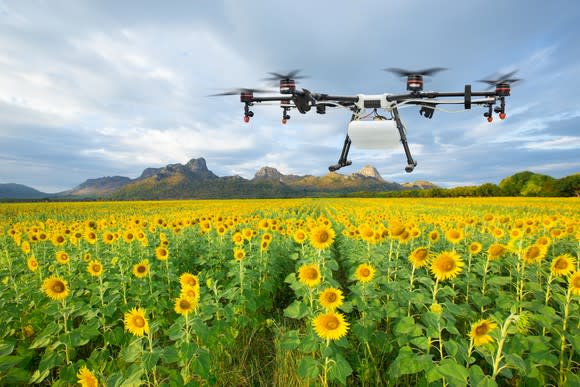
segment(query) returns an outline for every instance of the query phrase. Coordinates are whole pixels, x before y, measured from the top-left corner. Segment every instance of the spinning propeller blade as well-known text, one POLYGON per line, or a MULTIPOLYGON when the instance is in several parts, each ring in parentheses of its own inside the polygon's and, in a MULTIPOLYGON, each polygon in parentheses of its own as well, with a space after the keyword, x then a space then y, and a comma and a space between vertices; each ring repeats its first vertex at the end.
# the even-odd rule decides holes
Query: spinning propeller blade
POLYGON ((273 92, 270 90, 261 89, 239 88, 234 88, 221 93, 213 94, 207 96, 209 97, 222 96, 239 95, 245 93, 251 94, 256 93, 264 93, 273 92))
POLYGON ((505 83, 509 84, 513 84, 524 80, 520 78, 512 78, 517 72, 519 70, 515 70, 505 74, 496 75, 488 77, 489 78, 497 78, 495 79, 489 79, 477 80, 477 82, 480 82, 488 84, 490 89, 499 84, 505 83))
POLYGON ((300 69, 296 69, 286 74, 282 74, 274 72, 269 72, 268 74, 272 76, 264 79, 266 81, 292 80, 309 78, 308 77, 308 76, 298 74, 302 71, 300 69))
POLYGON ((447 68, 437 67, 430 68, 422 70, 414 71, 398 68, 387 68, 382 70, 390 72, 402 77, 407 77, 413 75, 427 76, 431 76, 441 71, 447 70, 447 68))

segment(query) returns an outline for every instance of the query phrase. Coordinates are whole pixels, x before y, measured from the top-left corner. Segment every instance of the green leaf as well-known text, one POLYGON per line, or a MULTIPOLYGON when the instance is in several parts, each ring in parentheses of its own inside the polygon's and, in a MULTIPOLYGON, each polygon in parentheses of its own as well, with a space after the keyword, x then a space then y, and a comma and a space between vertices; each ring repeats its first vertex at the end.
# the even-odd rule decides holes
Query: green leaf
POLYGON ((496 387, 498 386, 495 380, 490 376, 486 375, 476 386, 477 387, 496 387))
POLYGON ((488 284, 490 288, 498 286, 504 286, 509 284, 513 281, 510 277, 502 276, 493 276, 488 280, 488 284))
POLYGON ((166 364, 170 364, 175 363, 179 361, 179 355, 178 351, 175 346, 167 346, 169 347, 165 347, 161 353, 161 359, 162 357, 164 363, 166 364))
POLYGON ((306 379, 307 378, 316 378, 319 374, 318 362, 314 358, 310 356, 306 356, 301 359, 298 365, 298 375, 302 378, 306 379))
POLYGON ((451 359, 443 359, 439 365, 438 370, 451 384, 459 386, 466 386, 468 381, 469 374, 467 369, 462 365, 458 364, 455 360, 451 359))
POLYGON ((481 294, 476 293, 471 296, 471 298, 475 306, 479 308, 484 307, 490 304, 491 304, 492 301, 490 297, 481 295, 481 294))
POLYGON ((51 371, 47 369, 41 370, 43 371, 37 370, 35 371, 28 382, 30 384, 37 384, 42 382, 45 378, 49 376, 50 372, 51 371))
POLYGON ((141 378, 145 371, 141 365, 137 364, 134 364, 130 366, 125 374, 125 380, 119 385, 122 387, 135 387, 143 385, 141 378))
POLYGON ((515 354, 505 354, 505 360, 508 365, 514 368, 515 368, 522 373, 525 374, 527 368, 525 363, 524 361, 519 355, 515 354))
POLYGON ((333 358, 333 363, 329 371, 329 376, 330 380, 334 380, 339 382, 344 385, 346 382, 347 377, 351 375, 353 371, 349 363, 340 353, 336 353, 333 358))
POLYGON ((175 341, 179 340, 180 339, 184 336, 183 321, 181 319, 177 319, 177 321, 168 329, 167 334, 170 340, 175 341))
POLYGON ((58 352, 48 351, 50 352, 45 352, 40 361, 39 366, 39 370, 49 370, 55 367, 64 364, 65 356, 63 352, 58 352))
POLYGON ((401 348, 398 355, 389 368, 389 374, 396 379, 401 376, 418 373, 424 370, 431 365, 432 359, 432 355, 418 355, 414 353, 410 347, 406 346, 401 348))
POLYGON ((143 354, 143 364, 146 371, 149 371, 153 369, 156 365, 160 358, 161 353, 157 351, 152 351, 154 352, 147 352, 143 354))
POLYGON ((4 371, 13 367, 20 363, 23 359, 21 356, 5 355, 7 356, 0 356, 0 371, 4 371))
POLYGON ((280 342, 280 348, 287 351, 296 349, 299 345, 301 341, 298 330, 292 330, 284 333, 280 342))
POLYGON ((296 300, 291 304, 284 310, 284 315, 287 317, 295 319, 300 319, 307 315, 308 313, 308 308, 305 304, 300 301, 296 300))
POLYGON ((0 356, 4 356, 9 355, 11 354, 14 348, 14 343, 6 343, 4 342, 0 344, 0 356))
POLYGON ((128 363, 132 363, 138 360, 142 354, 143 351, 141 341, 139 340, 135 340, 130 344, 126 347, 121 350, 119 355, 122 360, 128 363))
POLYGON ((211 359, 210 355, 208 351, 204 349, 198 349, 197 354, 197 361, 192 362, 192 366, 194 373, 200 376, 205 380, 209 379, 210 375, 211 367, 211 359))
POLYGON ((28 370, 20 368, 11 368, 5 375, 2 380, 2 383, 6 385, 22 385, 28 382, 30 377, 30 374, 28 370))
POLYGON ((473 365, 468 368, 469 378, 470 385, 474 386, 484 379, 485 375, 483 371, 479 365, 473 365))

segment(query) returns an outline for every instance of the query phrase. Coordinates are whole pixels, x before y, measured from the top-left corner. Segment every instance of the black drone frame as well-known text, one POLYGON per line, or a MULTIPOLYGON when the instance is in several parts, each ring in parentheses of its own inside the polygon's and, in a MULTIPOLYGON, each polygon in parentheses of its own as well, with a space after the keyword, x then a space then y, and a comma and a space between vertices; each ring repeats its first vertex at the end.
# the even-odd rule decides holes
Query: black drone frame
MULTIPOLYGON (((482 81, 496 87, 494 90, 482 91, 473 91, 470 84, 466 84, 462 92, 447 92, 423 91, 423 75, 429 75, 445 69, 435 68, 422 71, 413 72, 397 69, 386 69, 407 77, 407 94, 394 94, 345 96, 331 95, 312 92, 306 89, 297 89, 295 79, 301 78, 296 71, 286 75, 271 73, 274 77, 269 80, 279 80, 280 96, 254 96, 254 92, 265 92, 261 90, 242 89, 215 95, 229 95, 240 94, 240 100, 244 105, 244 121, 248 123, 254 114, 250 109, 255 103, 272 102, 279 102, 282 109, 282 123, 286 124, 290 118, 289 111, 294 107, 300 114, 306 114, 315 106, 317 114, 326 114, 326 107, 342 107, 350 109, 352 113, 351 121, 360 119, 364 109, 374 109, 375 113, 379 108, 390 112, 398 130, 407 160, 405 171, 409 173, 413 171, 417 164, 411 154, 404 125, 401 120, 398 109, 399 105, 416 105, 421 107, 419 113, 427 119, 431 119, 438 105, 453 104, 463 104, 465 109, 471 109, 472 105, 484 106, 488 110, 482 115, 492 122, 494 112, 498 114, 500 119, 505 119, 505 97, 510 96, 511 84, 520 79, 509 79, 515 72, 506 75, 494 81, 482 81), (445 99, 461 97, 461 100, 447 100, 445 99)), ((347 132, 338 163, 330 166, 329 171, 336 171, 343 167, 351 165, 351 161, 347 159, 351 144, 351 140, 347 132)))

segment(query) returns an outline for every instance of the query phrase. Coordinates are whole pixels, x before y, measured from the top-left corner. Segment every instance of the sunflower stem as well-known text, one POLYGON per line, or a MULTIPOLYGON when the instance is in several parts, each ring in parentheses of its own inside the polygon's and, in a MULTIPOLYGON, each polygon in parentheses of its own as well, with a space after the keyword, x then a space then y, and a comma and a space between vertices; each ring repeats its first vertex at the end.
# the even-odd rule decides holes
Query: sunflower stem
POLYGON ((504 367, 499 367, 500 363, 503 358, 503 354, 502 353, 504 344, 508 334, 508 329, 511 324, 517 320, 517 315, 511 314, 506 320, 503 325, 501 331, 501 336, 496 353, 493 363, 493 372, 492 377, 494 380, 499 373, 504 367))
POLYGON ((562 329, 561 337, 560 360, 559 358, 560 371, 559 373, 560 381, 559 385, 563 386, 565 381, 564 370, 564 357, 566 349, 566 339, 565 335, 566 333, 569 314, 569 308, 572 297, 572 287, 570 284, 566 297, 566 302, 564 308, 564 313, 562 329))

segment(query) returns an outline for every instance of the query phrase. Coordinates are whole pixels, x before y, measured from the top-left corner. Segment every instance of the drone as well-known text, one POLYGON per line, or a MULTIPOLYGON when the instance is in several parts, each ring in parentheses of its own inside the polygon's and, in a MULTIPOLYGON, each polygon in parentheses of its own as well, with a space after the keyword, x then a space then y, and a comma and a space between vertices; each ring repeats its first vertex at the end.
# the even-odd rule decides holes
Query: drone
POLYGON ((466 84, 463 91, 453 92, 423 91, 424 78, 448 69, 439 66, 417 71, 412 71, 399 68, 388 68, 383 70, 406 79, 406 94, 387 94, 342 96, 313 92, 305 88, 297 89, 297 80, 307 78, 300 74, 301 70, 295 70, 284 74, 271 72, 265 81, 277 81, 280 95, 270 96, 259 95, 272 92, 262 89, 238 88, 210 96, 224 96, 239 95, 240 102, 244 104, 244 122, 248 124, 255 113, 250 109, 256 104, 277 103, 282 110, 282 124, 286 124, 290 118, 289 112, 293 109, 304 115, 314 109, 319 114, 326 114, 327 109, 336 108, 345 108, 352 112, 342 150, 337 163, 328 167, 329 171, 334 172, 353 163, 347 157, 352 143, 359 149, 376 149, 393 148, 402 144, 407 161, 405 171, 410 174, 418 164, 412 156, 407 139, 406 130, 400 115, 399 109, 411 106, 418 106, 420 115, 427 119, 432 119, 435 110, 443 110, 438 105, 463 105, 464 110, 469 110, 474 104, 487 108, 483 115, 490 124, 493 120, 493 113, 497 114, 501 120, 506 119, 505 100, 510 94, 512 84, 522 80, 514 77, 517 70, 496 77, 477 81, 489 85, 488 89, 483 91, 474 91, 470 84, 466 84), (387 113, 388 117, 379 114, 379 109, 387 113), (368 114, 367 109, 372 109, 368 114))

